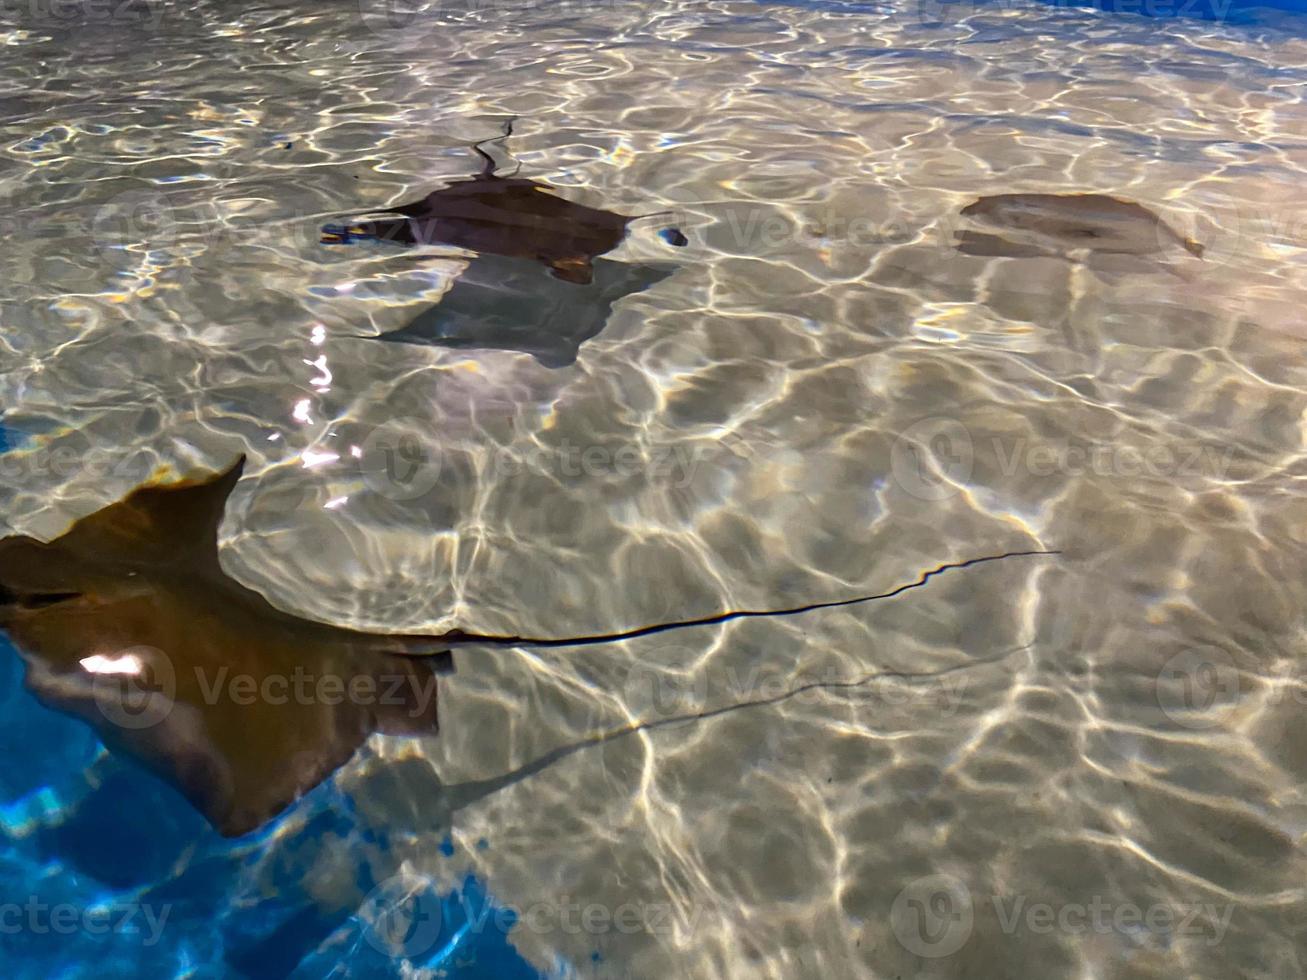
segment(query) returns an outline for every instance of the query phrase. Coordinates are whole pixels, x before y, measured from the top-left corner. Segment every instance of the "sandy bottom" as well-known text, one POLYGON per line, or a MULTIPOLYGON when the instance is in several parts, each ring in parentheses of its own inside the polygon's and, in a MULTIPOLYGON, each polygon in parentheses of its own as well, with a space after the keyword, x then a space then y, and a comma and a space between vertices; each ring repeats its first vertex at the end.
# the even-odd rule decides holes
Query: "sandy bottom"
POLYGON ((1303 297, 1307 271, 1307 42, 1289 35, 1035 6, 790 6, 741 3, 433 4, 392 21, 375 5, 300 1, 268 7, 201 2, 150 24, 29 24, 6 33, 0 156, 0 394, 10 435, 0 512, 12 530, 48 536, 153 473, 251 459, 223 526, 225 567, 286 609, 332 622, 399 632, 448 628, 558 636, 889 589, 949 560, 1040 547, 1064 553, 954 571, 889 603, 680 633, 570 652, 460 650, 435 740, 374 739, 323 795, 291 812, 249 860, 251 881, 277 870, 311 882, 323 908, 361 904, 352 868, 433 875, 452 886, 470 869, 523 915, 508 937, 539 969, 598 977, 1300 977, 1307 831, 1307 680, 1303 673, 1307 527, 1303 297), (646 218, 608 259, 659 270, 649 287, 621 294, 571 367, 551 368, 526 353, 375 342, 427 311, 467 271, 464 258, 318 244, 318 227, 343 212, 410 199, 478 168, 466 145, 492 134, 518 116, 509 149, 529 175, 575 201, 632 215, 671 208, 690 244, 673 249, 646 218), (1201 261, 1178 248, 1102 261, 982 258, 952 248, 961 208, 983 193, 1110 192, 1141 202, 1207 247, 1201 261), (890 675, 583 747, 519 779, 498 779, 535 759, 634 721, 656 721, 880 671, 890 675), (323 843, 305 838, 315 808, 350 806, 352 831, 323 843), (395 450, 413 465, 402 481, 385 465, 395 450))

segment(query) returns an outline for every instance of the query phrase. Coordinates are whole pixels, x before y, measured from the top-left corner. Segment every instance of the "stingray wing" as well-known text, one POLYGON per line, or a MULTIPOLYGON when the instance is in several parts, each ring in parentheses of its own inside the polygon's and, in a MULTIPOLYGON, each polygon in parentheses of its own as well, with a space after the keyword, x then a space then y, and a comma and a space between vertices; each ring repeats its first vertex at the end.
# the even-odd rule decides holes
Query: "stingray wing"
POLYGON ((375 730, 399 734, 433 734, 438 730, 435 660, 380 653, 370 644, 336 638, 318 628, 290 629, 243 610, 209 606, 155 591, 111 603, 79 599, 46 608, 7 626, 26 663, 28 686, 44 704, 88 721, 108 747, 127 754, 178 788, 222 834, 237 835, 256 829, 336 771, 375 730))
POLYGON ((1146 255, 1165 250, 1177 244, 1201 257, 1202 246, 1185 238, 1153 212, 1141 204, 1108 195, 1089 194, 1005 194, 982 197, 962 210, 961 214, 1012 234, 1035 235, 1041 240, 1031 247, 1081 249, 1104 253, 1146 255))
POLYGON ((552 194, 546 185, 523 179, 488 178, 457 182, 395 211, 407 216, 415 227, 415 238, 426 244, 446 244, 488 254, 537 258, 547 261, 570 258, 589 260, 620 245, 631 217, 575 203, 552 194))
POLYGON ((27 663, 27 685, 43 703, 89 722, 107 745, 132 757, 173 784, 225 835, 242 834, 261 825, 340 767, 372 732, 427 734, 437 730, 436 672, 448 662, 436 657, 409 656, 439 649, 434 638, 370 635, 304 620, 278 610, 222 573, 216 558, 216 530, 225 500, 239 474, 239 465, 221 475, 167 487, 150 487, 77 523, 67 534, 48 545, 22 538, 0 540, 0 624, 27 663))

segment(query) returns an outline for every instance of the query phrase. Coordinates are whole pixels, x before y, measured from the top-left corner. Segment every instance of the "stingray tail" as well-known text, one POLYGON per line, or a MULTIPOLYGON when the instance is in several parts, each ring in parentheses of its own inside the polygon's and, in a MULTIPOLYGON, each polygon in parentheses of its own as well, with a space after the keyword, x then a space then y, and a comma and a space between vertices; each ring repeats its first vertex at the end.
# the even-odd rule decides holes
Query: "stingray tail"
POLYGON ((738 619, 788 617, 823 609, 836 608, 889 599, 926 584, 931 578, 949 571, 1012 558, 1060 555, 1060 550, 1029 550, 990 555, 944 564, 924 573, 916 580, 899 586, 886 592, 838 600, 821 601, 788 608, 761 610, 734 610, 701 618, 661 623, 621 632, 565 638, 539 638, 472 634, 457 630, 441 635, 440 641, 452 644, 476 644, 515 647, 556 648, 612 643, 680 629, 717 625, 738 619))
MULTIPOLYGON (((518 117, 513 116, 508 118, 504 124, 502 133, 496 136, 487 138, 473 143, 471 148, 484 160, 484 166, 480 176, 484 178, 494 177, 499 166, 498 162, 488 153, 482 149, 483 145, 504 140, 512 135, 512 128, 518 117)), ((518 161, 514 174, 522 165, 518 161)))

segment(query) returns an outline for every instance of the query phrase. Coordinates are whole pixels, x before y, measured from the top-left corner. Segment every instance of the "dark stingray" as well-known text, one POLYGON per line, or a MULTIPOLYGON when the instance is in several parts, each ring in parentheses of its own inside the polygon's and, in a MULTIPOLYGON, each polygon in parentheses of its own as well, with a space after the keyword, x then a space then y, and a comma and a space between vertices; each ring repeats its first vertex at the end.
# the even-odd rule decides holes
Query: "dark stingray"
POLYGON ((379 336, 379 340, 463 349, 493 349, 525 352, 547 367, 558 368, 574 363, 581 345, 604 329, 616 301, 649 288, 672 274, 673 268, 621 263, 602 259, 594 261, 592 279, 583 285, 558 280, 535 263, 496 256, 475 257, 438 304, 426 310, 403 327, 379 336))
POLYGON ((1041 256, 1067 258, 1067 253, 1082 250, 1097 254, 1147 256, 1166 252, 1178 246, 1201 259, 1205 247, 1181 234, 1152 211, 1133 202, 1102 194, 1004 194, 981 198, 962 210, 961 214, 994 231, 990 233, 964 229, 957 234, 956 248, 970 255, 1021 258, 1041 256))
MULTIPOLYGON (((325 225, 321 241, 325 244, 345 244, 357 240, 373 240, 405 245, 445 245, 486 255, 524 258, 542 263, 562 280, 583 285, 591 281, 593 259, 619 246, 630 222, 649 215, 629 216, 576 204, 554 195, 550 186, 526 178, 496 175, 496 160, 476 144, 473 149, 486 161, 481 174, 453 182, 418 201, 400 205, 346 226, 325 225)), ((687 240, 673 228, 665 240, 680 246, 687 240)), ((511 120, 502 138, 511 136, 511 120)))
POLYGON ((50 544, 19 536, 0 540, 0 625, 25 657, 27 685, 43 703, 89 721, 106 744, 136 758, 175 786, 224 834, 237 835, 258 827, 342 765, 373 731, 421 734, 437 731, 435 669, 449 666, 450 658, 411 656, 441 650, 430 637, 372 635, 309 621, 283 612, 224 573, 218 561, 217 534, 226 500, 241 475, 243 460, 224 474, 165 486, 148 486, 85 518, 50 544), (238 675, 251 677, 259 692, 246 705, 245 684, 238 675), (328 690, 337 685, 359 693, 339 699, 328 690), (296 683, 312 696, 298 696, 296 683))
POLYGON ((216 539, 226 501, 242 474, 243 458, 226 472, 164 486, 148 485, 82 520, 49 544, 21 535, 0 540, 0 623, 26 663, 26 684, 43 703, 88 721, 108 747, 134 758, 177 787, 220 833, 234 836, 258 828, 342 765, 371 733, 428 734, 437 731, 436 673, 453 667, 447 647, 460 644, 554 648, 608 643, 684 628, 715 625, 741 618, 787 616, 895 597, 946 571, 1007 558, 1055 552, 1014 552, 949 563, 886 593, 768 610, 737 610, 614 633, 555 639, 451 631, 437 636, 372 634, 313 622, 279 610, 223 572, 216 539))

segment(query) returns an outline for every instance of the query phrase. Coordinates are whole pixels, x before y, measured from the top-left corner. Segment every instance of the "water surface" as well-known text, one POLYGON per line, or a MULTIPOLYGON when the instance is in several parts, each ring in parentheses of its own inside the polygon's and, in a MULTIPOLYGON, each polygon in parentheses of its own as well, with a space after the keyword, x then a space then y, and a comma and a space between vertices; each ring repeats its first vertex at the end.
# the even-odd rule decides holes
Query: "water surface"
MULTIPOLYGON (((251 459, 223 529, 228 571, 297 614, 370 629, 565 635, 889 589, 943 562, 1011 550, 1062 549, 1059 559, 1002 563, 945 575, 891 603, 564 652, 465 650, 442 694, 442 733, 433 740, 376 739, 332 781, 255 839, 224 846, 163 788, 102 754, 75 724, 54 719, 38 782, 16 778, 8 794, 6 866, 18 892, 174 904, 174 926, 154 948, 115 934, 62 946, 67 975, 196 974, 209 961, 249 975, 493 975, 435 942, 408 958, 379 958, 358 932, 374 886, 409 873, 519 911, 501 930, 530 970, 594 977, 1286 977, 1302 975, 1307 755, 1302 666, 1304 551, 1302 305, 1307 276, 1307 41, 1301 31, 1023 4, 965 7, 687 2, 429 4, 389 19, 384 4, 300 3, 159 7, 157 20, 20 17, 4 31, 0 384, 7 448, 0 512, 11 531, 48 536, 154 473, 251 459), (467 259, 319 244, 318 228, 364 202, 405 201, 480 167, 466 148, 509 118, 521 171, 579 202, 629 214, 672 208, 690 244, 673 249, 644 221, 608 259, 673 271, 620 300, 570 366, 552 367, 523 352, 382 343, 453 289, 467 259), (1112 192, 1143 203, 1207 246, 1206 257, 1080 262, 973 258, 952 249, 960 209, 983 193, 1112 192), (908 674, 638 734, 570 754, 527 778, 487 783, 551 751, 632 721, 661 719, 878 670, 908 674), (560 909, 605 909, 608 925, 564 929, 560 909), (406 480, 386 476, 386 449, 418 447, 406 480)), ((34 940, 30 975, 50 975, 59 949, 34 940)))

